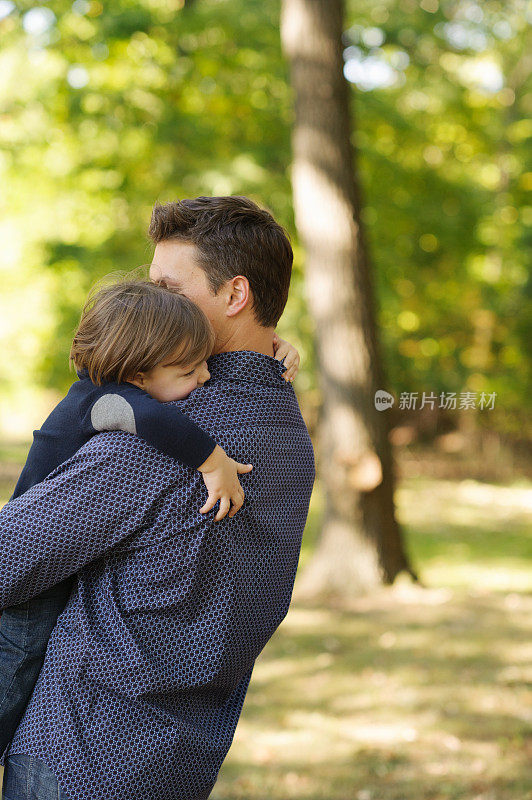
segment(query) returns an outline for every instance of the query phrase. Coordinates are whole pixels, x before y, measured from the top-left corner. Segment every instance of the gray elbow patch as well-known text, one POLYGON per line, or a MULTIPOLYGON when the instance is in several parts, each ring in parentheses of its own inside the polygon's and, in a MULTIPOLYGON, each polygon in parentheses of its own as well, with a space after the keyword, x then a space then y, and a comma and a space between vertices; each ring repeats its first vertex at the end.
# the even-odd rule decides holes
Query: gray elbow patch
POLYGON ((119 430, 131 433, 136 434, 136 428, 134 412, 132 406, 121 395, 115 394, 105 394, 97 400, 91 410, 91 422, 96 431, 100 431, 119 430))

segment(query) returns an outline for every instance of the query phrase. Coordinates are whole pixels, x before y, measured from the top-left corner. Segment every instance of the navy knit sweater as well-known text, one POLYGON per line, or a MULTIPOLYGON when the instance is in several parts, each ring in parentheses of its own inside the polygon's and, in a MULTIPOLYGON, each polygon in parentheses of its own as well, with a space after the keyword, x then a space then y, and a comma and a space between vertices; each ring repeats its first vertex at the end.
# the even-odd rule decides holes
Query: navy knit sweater
POLYGON ((41 429, 34 432, 34 439, 25 465, 15 488, 12 499, 18 496, 43 480, 58 466, 69 459, 93 436, 101 431, 120 430, 137 435, 163 453, 176 459, 186 466, 197 469, 208 457, 216 446, 216 441, 173 405, 161 403, 133 384, 127 382, 120 384, 108 382, 100 386, 95 385, 85 372, 80 372, 78 381, 73 384, 65 398, 58 404, 45 421, 41 429))

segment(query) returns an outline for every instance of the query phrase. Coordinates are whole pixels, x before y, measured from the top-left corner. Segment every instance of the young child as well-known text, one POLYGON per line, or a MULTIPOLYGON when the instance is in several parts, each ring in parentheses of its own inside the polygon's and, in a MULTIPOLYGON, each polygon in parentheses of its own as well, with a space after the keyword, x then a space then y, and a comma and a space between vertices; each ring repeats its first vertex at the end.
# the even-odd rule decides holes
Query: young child
MULTIPOLYGON (((146 281, 127 281, 103 288, 92 297, 85 306, 70 354, 79 378, 34 436, 27 460, 11 500, 43 480, 97 433, 106 430, 120 430, 136 434, 164 453, 201 472, 209 497, 199 512, 206 513, 220 500, 220 507, 214 519, 220 520, 229 512, 231 518, 242 506, 245 497, 237 475, 248 472, 254 467, 232 460, 211 437, 176 408, 165 404, 169 401, 183 399, 210 378, 206 360, 211 354, 214 342, 214 331, 200 308, 183 295, 146 281)), ((74 577, 70 577, 37 597, 2 612, 0 619, 0 755, 6 749, 18 725, 38 677, 50 634, 71 593, 74 577)), ((292 380, 297 371, 299 356, 294 347, 275 336, 273 346, 276 358, 286 361, 285 379, 292 380)))

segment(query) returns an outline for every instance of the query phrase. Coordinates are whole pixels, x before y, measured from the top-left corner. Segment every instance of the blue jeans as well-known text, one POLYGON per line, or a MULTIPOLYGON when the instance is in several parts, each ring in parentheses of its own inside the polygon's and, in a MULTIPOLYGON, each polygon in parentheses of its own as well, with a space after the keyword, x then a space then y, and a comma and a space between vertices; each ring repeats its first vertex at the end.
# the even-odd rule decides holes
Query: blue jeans
POLYGON ((5 767, 2 800, 68 800, 48 766, 41 760, 32 756, 22 755, 8 756, 5 767))
POLYGON ((48 640, 59 616, 68 601, 72 588, 74 578, 69 578, 39 595, 19 605, 5 609, 0 616, 0 755, 4 752, 11 741, 32 693, 43 662, 48 640))

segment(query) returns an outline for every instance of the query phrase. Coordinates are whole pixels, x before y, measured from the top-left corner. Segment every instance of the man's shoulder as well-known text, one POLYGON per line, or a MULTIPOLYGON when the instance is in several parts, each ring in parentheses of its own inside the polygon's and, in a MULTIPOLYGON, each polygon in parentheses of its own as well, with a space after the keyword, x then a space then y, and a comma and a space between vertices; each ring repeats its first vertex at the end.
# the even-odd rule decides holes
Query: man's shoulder
POLYGON ((169 403, 209 433, 213 434, 217 431, 238 428, 242 429, 254 427, 305 427, 297 399, 292 386, 283 381, 281 385, 275 386, 250 381, 224 380, 218 379, 194 390, 186 399, 169 403))

